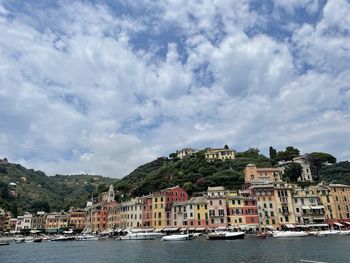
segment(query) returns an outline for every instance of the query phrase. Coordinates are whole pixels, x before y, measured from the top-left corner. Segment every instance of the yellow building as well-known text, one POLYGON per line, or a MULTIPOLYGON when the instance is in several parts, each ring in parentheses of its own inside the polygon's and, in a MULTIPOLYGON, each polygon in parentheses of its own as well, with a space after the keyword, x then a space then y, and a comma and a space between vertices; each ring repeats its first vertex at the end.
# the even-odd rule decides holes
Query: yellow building
POLYGON ((194 197, 190 199, 189 203, 193 205, 194 212, 193 225, 197 227, 208 227, 210 223, 209 220, 209 215, 208 202, 207 198, 203 197, 194 197))
POLYGON ((277 182, 279 183, 274 183, 274 193, 277 211, 278 211, 278 221, 280 228, 284 225, 296 224, 295 218, 295 214, 293 204, 292 190, 292 186, 286 183, 282 182, 277 182))
POLYGON ((257 168, 255 164, 249 164, 245 167, 244 171, 245 177, 245 183, 251 183, 259 181, 265 181, 276 182, 281 181, 281 169, 277 168, 257 168))
POLYGON ((330 193, 333 198, 332 198, 334 211, 333 218, 330 223, 337 222, 350 222, 350 185, 336 184, 331 184, 329 185, 330 193))
POLYGON ((249 188, 256 197, 258 213, 258 223, 260 229, 268 229, 273 228, 278 229, 280 228, 279 221, 279 213, 276 202, 276 198, 274 189, 274 185, 271 183, 264 183, 260 184, 254 184, 249 188))
POLYGON ((152 226, 156 228, 163 228, 170 224, 169 220, 166 219, 171 217, 166 215, 166 198, 164 193, 156 192, 158 193, 153 193, 152 200, 152 214, 153 212, 152 219, 152 226))
POLYGON ((204 154, 206 160, 210 160, 208 161, 215 160, 230 160, 235 159, 234 151, 229 149, 224 148, 216 149, 208 148, 204 154))

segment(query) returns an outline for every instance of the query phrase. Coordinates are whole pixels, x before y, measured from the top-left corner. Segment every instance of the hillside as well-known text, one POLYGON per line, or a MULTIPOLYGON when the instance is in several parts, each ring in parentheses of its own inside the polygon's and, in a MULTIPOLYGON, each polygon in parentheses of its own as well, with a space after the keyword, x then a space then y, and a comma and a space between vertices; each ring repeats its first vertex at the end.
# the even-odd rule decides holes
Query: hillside
POLYGON ((118 180, 100 176, 86 175, 64 175, 48 176, 44 173, 40 171, 35 171, 32 169, 27 169, 19 164, 14 164, 1 160, 0 163, 0 207, 6 208, 14 213, 21 213, 25 211, 34 212, 40 210, 53 211, 68 210, 70 206, 79 207, 84 207, 89 197, 93 193, 97 194, 98 192, 105 191, 108 185, 116 182, 118 180))
POLYGON ((221 185, 232 189, 241 187, 244 181, 244 177, 243 170, 246 165, 250 163, 254 163, 259 167, 271 167, 274 161, 260 154, 257 149, 251 149, 245 152, 236 153, 236 158, 232 160, 208 162, 204 159, 204 150, 191 157, 182 159, 174 158, 171 159, 163 157, 141 166, 136 169, 117 183, 116 188, 128 196, 137 196, 145 194, 165 188, 177 185, 181 186, 190 193, 205 191, 208 186, 216 186, 221 185))
POLYGON ((350 162, 348 161, 343 161, 345 162, 340 162, 333 165, 326 166, 321 169, 321 177, 327 182, 346 184, 350 185, 350 162))

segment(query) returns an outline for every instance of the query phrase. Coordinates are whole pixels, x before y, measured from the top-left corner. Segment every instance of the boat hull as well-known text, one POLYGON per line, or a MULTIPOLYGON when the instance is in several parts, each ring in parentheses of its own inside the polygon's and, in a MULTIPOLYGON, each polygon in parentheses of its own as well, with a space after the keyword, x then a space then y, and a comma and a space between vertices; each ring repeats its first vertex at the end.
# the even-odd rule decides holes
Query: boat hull
POLYGON ((244 233, 242 234, 228 236, 224 235, 208 235, 208 239, 211 240, 229 240, 244 239, 245 235, 244 233))
POLYGON ((286 238, 301 237, 305 237, 309 235, 307 232, 301 231, 303 232, 278 232, 273 235, 274 238, 286 238))
POLYGON ((191 236, 186 234, 187 235, 171 235, 162 237, 162 240, 165 241, 184 241, 191 240, 192 238, 191 236))

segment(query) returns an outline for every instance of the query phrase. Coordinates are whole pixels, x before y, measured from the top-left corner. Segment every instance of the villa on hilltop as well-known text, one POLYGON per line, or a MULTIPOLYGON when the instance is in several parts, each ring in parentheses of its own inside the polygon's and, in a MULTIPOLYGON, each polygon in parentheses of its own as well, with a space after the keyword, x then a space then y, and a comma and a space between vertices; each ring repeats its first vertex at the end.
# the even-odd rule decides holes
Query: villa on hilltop
POLYGON ((216 160, 231 160, 235 159, 234 151, 230 149, 225 147, 226 148, 219 148, 215 149, 211 148, 207 148, 206 152, 204 153, 205 157, 205 159, 209 161, 216 160))

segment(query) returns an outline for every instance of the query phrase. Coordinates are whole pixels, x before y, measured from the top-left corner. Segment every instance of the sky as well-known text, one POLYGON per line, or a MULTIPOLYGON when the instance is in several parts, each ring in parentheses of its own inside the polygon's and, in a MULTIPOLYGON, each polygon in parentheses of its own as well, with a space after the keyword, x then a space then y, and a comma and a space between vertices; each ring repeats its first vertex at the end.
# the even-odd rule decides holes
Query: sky
POLYGON ((339 160, 350 160, 350 0, 264 0, 192 0, 140 0, 136 1, 116 0, 85 1, 67 0, 55 1, 33 0, 0 0, 0 157, 45 172, 50 175, 86 173, 121 178, 142 164, 185 147, 202 148, 228 146, 237 151, 244 151, 251 147, 258 148, 266 155, 270 145, 280 150, 292 144, 304 153, 319 151, 331 153, 339 160))

